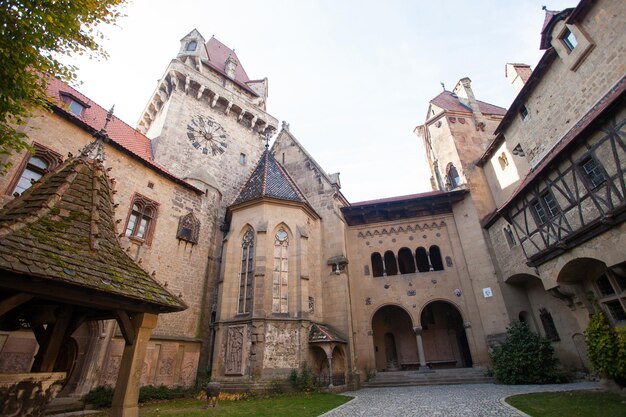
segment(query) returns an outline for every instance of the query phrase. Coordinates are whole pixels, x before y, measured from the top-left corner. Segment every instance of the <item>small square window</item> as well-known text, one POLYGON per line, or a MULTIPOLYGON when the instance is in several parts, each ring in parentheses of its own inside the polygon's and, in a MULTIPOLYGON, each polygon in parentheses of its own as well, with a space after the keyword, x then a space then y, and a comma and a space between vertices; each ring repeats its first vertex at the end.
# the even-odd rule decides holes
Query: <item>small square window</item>
POLYGON ((614 295, 615 291, 611 283, 606 275, 602 275, 601 277, 596 280, 596 284, 602 296, 607 296, 614 295))
POLYGON ((565 29, 565 30, 560 38, 563 43, 569 52, 573 51, 574 49, 578 44, 577 40, 575 36, 569 29, 565 29))
POLYGON ((246 155, 242 153, 241 153, 239 158, 239 162, 241 165, 245 165, 246 161, 246 155))
POLYGON ((549 219, 558 215, 561 211, 559 206, 551 192, 547 191, 540 195, 539 199, 532 202, 531 205, 533 214, 538 225, 545 224, 549 219))
POLYGON ((522 120, 524 121, 528 120, 529 116, 529 112, 527 107, 523 105, 522 105, 520 109, 519 110, 519 114, 522 120))
POLYGON ((580 162, 579 165, 584 173, 587 180, 591 188, 595 188, 607 181, 601 166, 594 157, 587 157, 580 162))

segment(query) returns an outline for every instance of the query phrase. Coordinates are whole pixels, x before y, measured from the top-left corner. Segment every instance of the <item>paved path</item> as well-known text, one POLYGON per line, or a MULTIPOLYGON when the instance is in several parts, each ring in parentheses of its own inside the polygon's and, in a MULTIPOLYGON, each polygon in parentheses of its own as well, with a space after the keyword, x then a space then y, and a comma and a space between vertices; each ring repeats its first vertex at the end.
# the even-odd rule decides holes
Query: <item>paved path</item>
POLYGON ((547 385, 508 385, 486 384, 399 387, 379 388, 368 388, 343 394, 355 397, 352 401, 323 415, 325 417, 355 417, 359 416, 386 417, 516 417, 526 416, 507 405, 500 400, 511 395, 536 392, 575 390, 600 388, 600 384, 593 382, 584 382, 580 383, 547 385))

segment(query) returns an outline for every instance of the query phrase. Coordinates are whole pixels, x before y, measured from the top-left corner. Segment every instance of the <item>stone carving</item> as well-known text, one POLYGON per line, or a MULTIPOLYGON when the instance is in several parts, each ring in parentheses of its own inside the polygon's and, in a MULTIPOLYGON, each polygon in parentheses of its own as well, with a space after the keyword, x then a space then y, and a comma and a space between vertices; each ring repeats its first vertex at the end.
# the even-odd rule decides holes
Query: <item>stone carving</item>
MULTIPOLYGON (((368 230, 364 232, 359 232, 358 235, 359 238, 366 238, 376 236, 380 236, 396 234, 407 233, 416 233, 422 231, 445 228, 447 226, 445 222, 441 221, 442 222, 436 222, 420 224, 416 224, 396 227, 377 229, 368 230)), ((378 242, 382 244, 382 241, 378 242)))
POLYGON ((314 297, 308 297, 309 307, 309 312, 310 314, 314 314, 315 310, 315 302, 314 297))
POLYGON ((244 326, 232 326, 228 328, 227 337, 225 372, 227 374, 236 374, 241 375, 243 374, 242 369, 243 347, 244 339, 244 326))
POLYGON ((407 296, 416 296, 416 290, 410 289, 412 290, 408 290, 407 292, 407 296))

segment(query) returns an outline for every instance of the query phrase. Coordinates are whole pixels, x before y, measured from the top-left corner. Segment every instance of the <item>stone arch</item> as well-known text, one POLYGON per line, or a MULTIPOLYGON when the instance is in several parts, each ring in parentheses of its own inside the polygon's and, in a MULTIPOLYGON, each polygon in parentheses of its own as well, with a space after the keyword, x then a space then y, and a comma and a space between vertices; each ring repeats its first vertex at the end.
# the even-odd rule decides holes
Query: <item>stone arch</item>
POLYGON ((430 270, 430 264, 427 251, 424 247, 418 247, 415 252, 416 262, 417 266, 417 270, 420 272, 429 272, 430 270))
POLYGON ((433 246, 430 246, 428 255, 429 257, 431 266, 434 271, 439 271, 444 270, 443 262, 440 248, 436 245, 431 245, 433 246))
POLYGON ((580 283, 589 280, 594 280, 607 271, 607 264, 600 260, 593 258, 581 257, 573 259, 568 262, 559 270, 556 281, 558 283, 580 283))
POLYGON ((332 355, 332 380, 333 386, 345 385, 346 381, 347 358, 346 357, 343 346, 337 345, 333 348, 332 355))
POLYGON ((431 367, 440 368, 471 367, 473 363, 466 331, 465 324, 461 310, 457 305, 447 300, 440 299, 431 301, 424 305, 420 313, 420 323, 426 363, 431 367))
POLYGON ((404 247, 399 250, 398 255, 398 261, 400 273, 403 274, 415 273, 416 271, 415 259, 414 258, 411 249, 407 248, 408 247, 404 247))
POLYGON ((378 308, 373 314, 371 319, 374 355, 376 367, 377 371, 392 370, 413 367, 419 365, 419 359, 417 349, 417 344, 413 326, 413 320, 409 312, 404 308, 398 305, 392 304, 387 304, 378 308), (394 344, 393 348, 386 342, 391 334, 394 344), (390 349, 395 349, 395 351, 387 351, 390 349))
POLYGON ((372 271, 373 277, 382 277, 384 274, 384 266, 383 259, 380 253, 376 252, 375 252, 371 254, 371 259, 372 271))
POLYGON ((396 275, 398 274, 398 267, 395 254, 393 253, 394 252, 389 250, 385 252, 384 256, 384 260, 385 272, 387 276, 396 275))

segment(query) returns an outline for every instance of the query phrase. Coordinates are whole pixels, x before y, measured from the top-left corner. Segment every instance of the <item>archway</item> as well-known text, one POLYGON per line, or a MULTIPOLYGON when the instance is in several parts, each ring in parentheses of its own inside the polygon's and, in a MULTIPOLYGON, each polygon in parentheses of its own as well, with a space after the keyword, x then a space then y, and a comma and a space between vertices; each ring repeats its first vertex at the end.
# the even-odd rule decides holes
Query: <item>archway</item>
POLYGON ((419 362, 416 339, 411 318, 405 310, 397 306, 388 305, 384 306, 377 310, 372 319, 372 323, 374 350, 376 366, 377 371, 405 369, 419 366, 419 362))
POLYGON ((433 368, 471 367, 473 363, 462 317, 458 309, 451 303, 444 301, 433 301, 425 306, 422 311, 420 319, 422 328, 422 336, 426 361, 429 366, 433 368))

